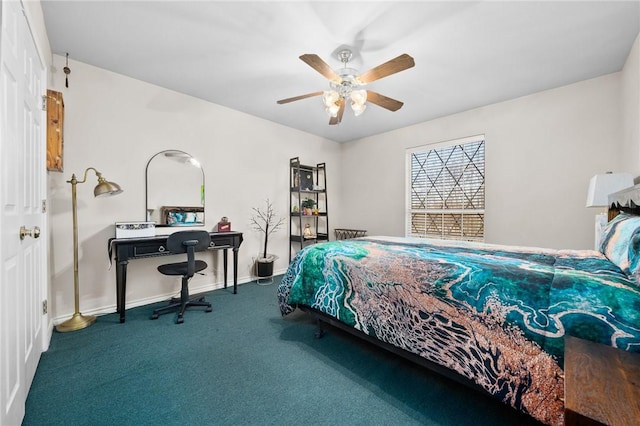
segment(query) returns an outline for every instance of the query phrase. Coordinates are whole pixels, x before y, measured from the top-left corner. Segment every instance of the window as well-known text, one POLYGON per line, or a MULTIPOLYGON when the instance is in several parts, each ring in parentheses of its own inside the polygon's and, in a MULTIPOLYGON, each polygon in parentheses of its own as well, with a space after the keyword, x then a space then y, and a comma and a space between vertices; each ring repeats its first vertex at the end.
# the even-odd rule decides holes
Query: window
POLYGON ((485 146, 484 135, 456 140, 441 144, 424 146, 407 150, 408 188, 407 204, 408 202, 407 236, 415 237, 449 239, 475 241, 484 241, 485 177, 485 146))

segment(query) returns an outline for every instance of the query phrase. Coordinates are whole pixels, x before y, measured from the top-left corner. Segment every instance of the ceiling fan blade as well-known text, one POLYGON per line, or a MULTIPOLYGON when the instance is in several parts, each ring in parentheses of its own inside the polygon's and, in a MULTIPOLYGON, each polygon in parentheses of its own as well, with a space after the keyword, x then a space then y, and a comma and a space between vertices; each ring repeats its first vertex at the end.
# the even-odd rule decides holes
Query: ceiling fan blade
POLYGON ((287 103, 296 101, 311 97, 318 96, 323 94, 323 91, 318 91, 316 92, 310 93, 289 98, 283 99, 277 101, 278 104, 285 104, 287 103))
POLYGON ((331 125, 335 125, 340 123, 342 119, 345 108, 345 103, 346 105, 344 98, 339 101, 340 106, 337 114, 336 117, 331 117, 329 123, 331 125))
POLYGON ((407 54, 403 54, 378 66, 364 73, 357 77, 357 80, 364 84, 372 82, 379 79, 413 67, 415 64, 414 58, 407 54))
POLYGON ((342 80, 340 76, 324 61, 316 54, 302 54, 299 58, 328 79, 336 83, 340 83, 342 80))
POLYGON ((367 90, 367 101, 375 104, 383 108, 387 109, 391 111, 396 111, 403 106, 403 102, 398 101, 375 92, 367 90))

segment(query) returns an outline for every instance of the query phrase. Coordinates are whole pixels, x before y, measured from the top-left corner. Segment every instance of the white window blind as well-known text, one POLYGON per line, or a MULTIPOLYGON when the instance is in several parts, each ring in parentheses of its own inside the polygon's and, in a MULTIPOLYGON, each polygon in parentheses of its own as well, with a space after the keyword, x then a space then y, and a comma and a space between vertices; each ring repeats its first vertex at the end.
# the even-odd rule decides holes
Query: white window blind
POLYGON ((443 144, 424 146, 412 149, 407 152, 408 183, 407 236, 417 237, 477 241, 484 241, 485 177, 485 142, 483 135, 448 142, 443 144))

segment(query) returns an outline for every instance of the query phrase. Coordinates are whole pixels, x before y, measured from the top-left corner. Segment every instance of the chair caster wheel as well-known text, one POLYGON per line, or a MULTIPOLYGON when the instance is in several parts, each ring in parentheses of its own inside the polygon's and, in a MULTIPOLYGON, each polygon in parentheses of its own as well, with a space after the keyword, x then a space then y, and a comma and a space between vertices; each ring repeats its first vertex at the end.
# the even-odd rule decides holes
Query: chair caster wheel
POLYGON ((151 317, 152 320, 157 320, 159 318, 159 314, 153 314, 151 317))
POLYGON ((177 318, 176 323, 176 324, 180 324, 184 323, 184 318, 180 316, 180 317, 177 318))
POLYGON ((209 307, 204 311, 208 313, 212 312, 212 309, 213 308, 209 307))

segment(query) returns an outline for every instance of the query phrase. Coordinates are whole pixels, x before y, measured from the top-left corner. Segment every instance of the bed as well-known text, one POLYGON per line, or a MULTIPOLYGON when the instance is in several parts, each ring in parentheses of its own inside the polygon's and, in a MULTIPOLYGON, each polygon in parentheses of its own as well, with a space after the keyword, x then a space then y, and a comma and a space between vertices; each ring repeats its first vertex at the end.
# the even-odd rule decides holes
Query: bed
POLYGON ((564 336, 571 335, 633 352, 640 352, 640 290, 636 277, 640 255, 640 217, 622 213, 605 227, 602 250, 558 250, 396 237, 367 237, 316 244, 302 249, 291 262, 278 288, 278 298, 282 316, 299 308, 310 312, 319 319, 341 327, 393 351, 424 363, 483 390, 498 399, 546 424, 563 425, 564 363, 564 336))

